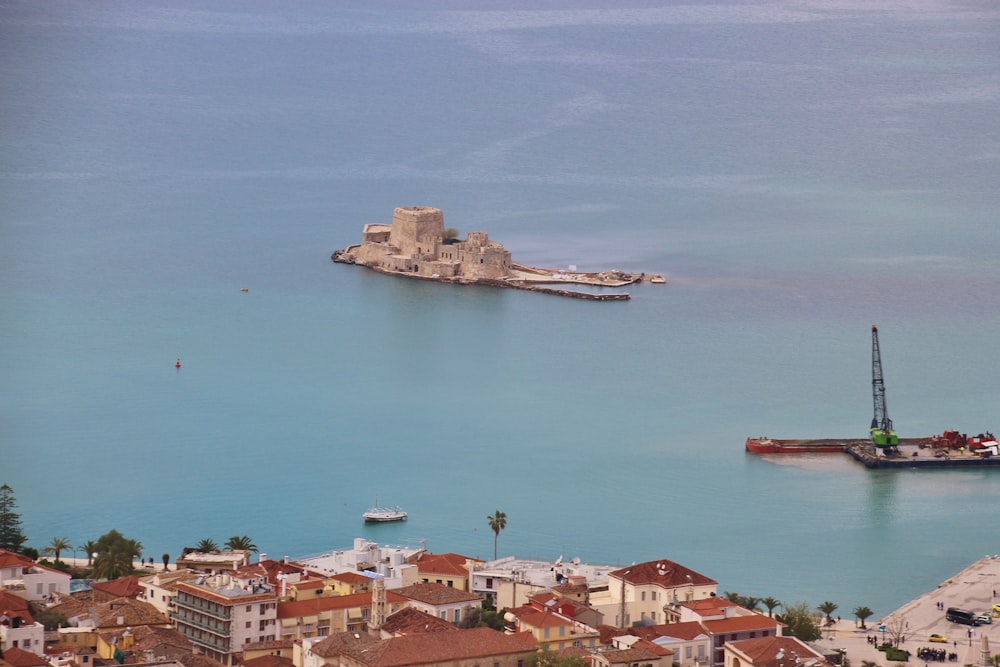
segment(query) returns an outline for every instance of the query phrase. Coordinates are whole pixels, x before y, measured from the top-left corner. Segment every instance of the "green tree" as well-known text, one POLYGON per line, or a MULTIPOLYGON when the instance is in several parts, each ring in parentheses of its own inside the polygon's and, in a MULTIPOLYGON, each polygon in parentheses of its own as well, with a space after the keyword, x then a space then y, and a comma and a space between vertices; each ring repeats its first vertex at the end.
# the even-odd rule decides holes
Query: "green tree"
POLYGON ((98 546, 97 542, 93 540, 89 540, 76 548, 81 549, 86 552, 87 558, 87 565, 89 568, 92 564, 93 556, 97 552, 98 546))
POLYGON ((507 518, 505 513, 498 509, 497 508, 494 515, 488 515, 487 517, 490 528, 495 533, 494 544, 494 560, 497 560, 497 543, 500 532, 507 526, 507 518))
POLYGON ((744 596, 741 605, 747 609, 755 611, 757 610, 760 603, 760 599, 756 597, 750 596, 744 596))
POLYGON ((27 538, 22 532, 20 514, 16 513, 16 501, 11 487, 4 483, 0 488, 0 548, 19 553, 27 538))
POLYGON ((133 561, 141 556, 143 548, 141 543, 133 539, 126 538, 118 530, 111 530, 97 540, 95 551, 97 555, 93 561, 93 578, 111 580, 127 575, 133 571, 133 561))
POLYGON ((206 553, 215 552, 219 550, 218 546, 216 542, 210 538, 206 538, 201 540, 195 547, 195 550, 199 552, 206 553))
POLYGON ((37 613, 33 613, 34 620, 41 623, 46 631, 52 631, 57 630, 61 627, 67 627, 69 624, 67 617, 63 614, 49 609, 44 609, 37 613))
POLYGON ((865 606, 861 606, 854 608, 853 613, 859 620, 861 629, 867 629, 865 624, 865 620, 869 617, 873 616, 874 612, 869 608, 865 606))
POLYGON ((787 625, 781 634, 795 637, 806 642, 816 641, 823 636, 815 618, 806 602, 801 602, 791 605, 783 605, 785 612, 774 617, 787 625))
POLYGON ((769 617, 773 617, 773 610, 778 607, 781 606, 781 602, 775 598, 770 596, 764 598, 760 601, 763 606, 768 610, 769 617))
POLYGON ((838 605, 830 601, 825 601, 816 608, 825 615, 827 625, 833 625, 832 613, 838 608, 838 605))
POLYGON ((54 555, 55 561, 59 563, 61 552, 73 548, 69 539, 67 538, 58 538, 53 538, 53 539, 49 546, 48 546, 43 549, 43 553, 47 554, 54 555))
POLYGON ((538 652, 529 657, 526 661, 527 667, 587 667, 588 663, 581 658, 576 656, 566 656, 560 657, 547 646, 545 649, 538 652))
POLYGON ((162 556, 163 565, 164 567, 164 571, 166 571, 167 570, 169 565, 170 557, 169 553, 164 553, 162 556))
POLYGON ((225 545, 226 549, 232 551, 240 550, 254 553, 258 553, 258 547, 253 542, 250 537, 243 535, 245 536, 231 536, 225 545))

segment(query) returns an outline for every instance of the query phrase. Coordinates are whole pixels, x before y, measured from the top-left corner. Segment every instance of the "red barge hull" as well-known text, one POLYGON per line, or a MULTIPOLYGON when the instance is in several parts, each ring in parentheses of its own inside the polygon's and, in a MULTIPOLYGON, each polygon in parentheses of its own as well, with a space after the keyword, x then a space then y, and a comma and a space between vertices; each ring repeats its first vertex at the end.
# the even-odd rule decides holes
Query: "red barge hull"
POLYGON ((849 445, 858 441, 853 439, 776 439, 761 437, 759 438, 747 438, 745 445, 747 451, 756 454, 792 453, 843 453, 849 445))

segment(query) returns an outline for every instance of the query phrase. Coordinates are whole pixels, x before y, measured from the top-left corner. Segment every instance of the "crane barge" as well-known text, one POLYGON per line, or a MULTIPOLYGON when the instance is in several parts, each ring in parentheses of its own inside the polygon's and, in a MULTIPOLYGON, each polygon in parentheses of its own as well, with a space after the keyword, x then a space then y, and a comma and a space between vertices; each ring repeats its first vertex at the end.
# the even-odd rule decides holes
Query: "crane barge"
POLYGON ((885 397, 885 388, 883 376, 877 325, 872 325, 872 380, 874 413, 870 429, 872 443, 883 453, 894 453, 898 451, 899 439, 893 428, 892 420, 888 416, 885 397))

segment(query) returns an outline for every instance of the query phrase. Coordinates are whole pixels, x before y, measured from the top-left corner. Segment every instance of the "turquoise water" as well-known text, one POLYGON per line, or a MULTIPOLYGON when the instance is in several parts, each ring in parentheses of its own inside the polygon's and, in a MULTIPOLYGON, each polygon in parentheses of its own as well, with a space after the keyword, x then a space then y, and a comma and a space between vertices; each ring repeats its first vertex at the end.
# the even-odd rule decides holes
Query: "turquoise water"
POLYGON ((493 542, 485 517, 499 507, 509 515, 500 553, 618 564, 667 557, 714 577, 722 590, 888 611, 999 547, 998 472, 869 472, 838 456, 767 460, 743 454, 745 437, 863 437, 871 417, 870 325, 879 324, 889 412, 903 436, 997 429, 1000 326, 998 203, 1000 12, 989 3, 948 6, 637 3, 629 8, 450 4, 415 10, 404 4, 118 3, 0 3, 0 289, 0 480, 13 485, 31 544, 40 547, 59 535, 79 544, 114 528, 141 541, 155 559, 205 538, 247 534, 268 554, 297 556, 340 547, 359 536, 488 558, 493 542), (388 221, 397 205, 439 206, 449 227, 488 231, 526 264, 662 272, 670 284, 636 286, 628 303, 590 303, 516 292, 409 282, 330 262, 331 251, 358 241, 363 223, 388 221), (376 497, 410 511, 407 524, 365 527, 359 515, 376 497))

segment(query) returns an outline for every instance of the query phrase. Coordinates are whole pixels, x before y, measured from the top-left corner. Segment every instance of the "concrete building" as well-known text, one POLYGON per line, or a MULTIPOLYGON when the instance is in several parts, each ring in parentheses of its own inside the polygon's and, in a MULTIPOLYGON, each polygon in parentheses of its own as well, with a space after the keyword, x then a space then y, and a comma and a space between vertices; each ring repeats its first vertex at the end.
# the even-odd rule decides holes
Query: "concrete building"
POLYGON ((171 617, 177 629, 194 644, 195 652, 227 665, 236 665, 244 645, 277 639, 277 595, 261 574, 245 579, 226 573, 203 577, 197 580, 177 584, 175 602, 176 608, 171 617))
POLYGON ((724 645, 724 667, 832 667, 825 657, 795 637, 769 636, 759 638, 728 642, 724 645))
POLYGON ((322 578, 328 578, 334 575, 350 572, 376 574, 381 575, 387 589, 391 589, 419 582, 417 566, 407 562, 407 558, 427 549, 383 545, 361 538, 356 538, 351 549, 336 550, 313 556, 302 557, 297 560, 307 571, 322 578))
POLYGON ((0 654, 5 653, 10 649, 17 648, 36 654, 44 654, 45 632, 41 623, 35 621, 31 614, 27 600, 9 591, 0 590, 0 654))
MULTIPOLYGON (((373 592, 348 595, 337 595, 301 601, 278 602, 277 617, 279 626, 278 639, 298 639, 314 637, 322 637, 342 632, 366 632, 373 617, 373 592)), ((387 614, 395 613, 408 605, 408 598, 396 594, 394 590, 385 592, 387 614)))
POLYGON ((364 227, 361 244, 350 247, 339 253, 339 261, 349 261, 386 272, 431 278, 461 280, 502 279, 511 275, 512 267, 511 253, 500 244, 490 240, 486 232, 469 232, 463 242, 446 238, 443 213, 440 209, 421 206, 395 208, 391 225, 369 224, 364 227))
POLYGON ((648 625, 668 622, 680 615, 671 609, 681 603, 708 598, 715 595, 718 585, 716 581, 684 566, 664 559, 634 565, 609 572, 609 586, 602 595, 591 595, 591 605, 601 611, 606 619, 619 627, 628 627, 634 625, 648 625))
POLYGON ((435 554, 424 552, 419 552, 406 560, 410 563, 417 566, 419 581, 425 583, 436 583, 455 588, 461 591, 470 591, 469 582, 471 569, 484 561, 453 553, 435 554))
POLYGON ((550 606, 529 604, 519 607, 507 609, 504 618, 506 623, 505 631, 509 633, 526 633, 531 635, 543 650, 559 650, 572 647, 589 649, 599 646, 600 634, 598 629, 579 622, 556 611, 550 606))
POLYGON ((69 595, 71 574, 38 564, 28 557, 0 548, 0 588, 29 601, 36 602, 47 601, 59 594, 69 595))
POLYGON ((527 604, 535 594, 547 591, 557 592, 562 586, 569 585, 577 598, 583 597, 585 603, 594 596, 607 597, 609 574, 614 567, 582 563, 578 557, 566 563, 561 557, 553 561, 537 561, 521 559, 512 556, 473 565, 470 591, 492 600, 497 609, 517 607, 527 604), (587 592, 581 594, 581 588, 587 592))
POLYGON ((460 589, 433 582, 422 582, 397 589, 392 591, 410 600, 409 606, 433 615, 457 625, 466 617, 471 610, 481 608, 483 597, 460 589))

